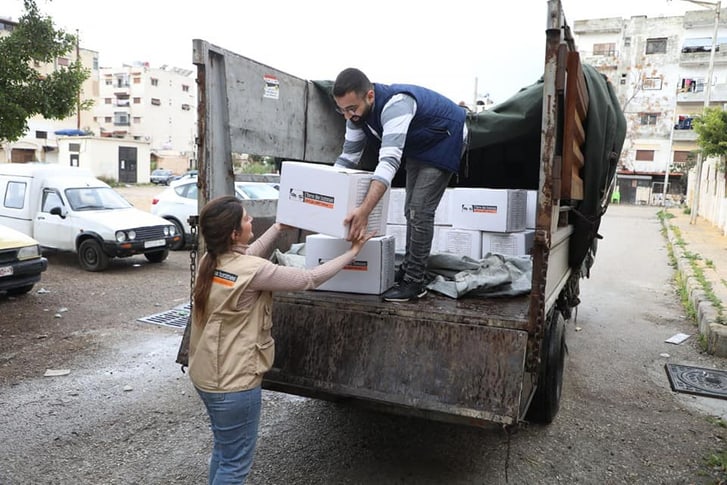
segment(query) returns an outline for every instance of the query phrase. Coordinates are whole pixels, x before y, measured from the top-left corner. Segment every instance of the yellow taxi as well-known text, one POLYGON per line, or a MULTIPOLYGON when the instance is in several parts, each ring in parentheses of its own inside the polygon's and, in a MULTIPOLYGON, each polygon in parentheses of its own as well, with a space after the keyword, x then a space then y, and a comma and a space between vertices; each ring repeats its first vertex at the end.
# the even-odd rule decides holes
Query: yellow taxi
POLYGON ((28 293, 41 278, 41 273, 47 269, 47 259, 42 256, 40 246, 36 240, 20 232, 0 224, 0 291, 12 296, 28 293))

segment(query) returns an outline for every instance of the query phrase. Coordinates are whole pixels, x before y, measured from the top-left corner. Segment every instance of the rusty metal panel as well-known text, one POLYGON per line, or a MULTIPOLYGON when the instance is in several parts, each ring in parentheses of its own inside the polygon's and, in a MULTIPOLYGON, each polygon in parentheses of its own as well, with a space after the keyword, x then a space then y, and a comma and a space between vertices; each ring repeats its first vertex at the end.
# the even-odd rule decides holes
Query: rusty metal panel
POLYGON ((471 420, 483 420, 508 423, 518 420, 527 338, 526 332, 497 327, 453 323, 444 319, 433 320, 430 313, 407 311, 376 314, 349 308, 346 312, 339 311, 341 306, 318 301, 316 306, 305 306, 277 299, 273 310, 276 357, 273 369, 265 379, 278 385, 289 384, 292 392, 298 387, 395 405, 445 413, 471 420))

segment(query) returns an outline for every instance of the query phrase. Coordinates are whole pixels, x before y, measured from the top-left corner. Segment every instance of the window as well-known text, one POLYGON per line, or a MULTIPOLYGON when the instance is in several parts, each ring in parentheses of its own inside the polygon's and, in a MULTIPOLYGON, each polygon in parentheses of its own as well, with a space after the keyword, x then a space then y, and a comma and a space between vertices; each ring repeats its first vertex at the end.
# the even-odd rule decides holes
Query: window
POLYGON ((667 38, 653 38, 647 39, 646 50, 645 54, 662 54, 666 53, 667 45, 667 38))
POLYGON ((625 37, 624 40, 624 47, 630 47, 631 43, 631 37, 625 37))
POLYGON ((654 161, 654 155, 655 151, 653 150, 636 150, 636 158, 634 158, 638 161, 654 161))
POLYGON ((155 106, 160 106, 161 104, 161 103, 160 99, 156 98, 151 98, 151 104, 155 106))
POLYGON ((44 212, 49 213, 52 208, 63 206, 62 200, 60 196, 56 190, 52 189, 44 188, 42 196, 42 206, 41 211, 44 212))
POLYGON ((615 47, 615 43, 598 43, 593 45, 593 55, 600 56, 614 56, 616 52, 615 47))
POLYGON ((133 103, 136 104, 140 104, 141 102, 141 98, 139 97, 134 97, 133 99, 133 103))
POLYGON ((35 134, 35 138, 38 139, 47 139, 47 131, 36 131, 35 134))
POLYGON ((139 77, 134 77, 133 80, 133 84, 140 84, 141 82, 141 78, 139 77))
POLYGON ((80 152, 80 143, 69 143, 69 151, 72 152, 80 152))
POLYGON ((184 85, 183 83, 182 87, 182 91, 185 92, 189 92, 189 85, 184 85))
POLYGON ((651 78, 644 78, 643 81, 642 86, 644 90, 662 90, 662 79, 657 77, 653 77, 651 78))
POLYGON ((640 124, 643 125, 656 125, 659 117, 659 113, 640 113, 640 124))
POLYGON ((113 85, 113 80, 111 79, 105 79, 105 85, 113 85))
POLYGON ((107 123, 111 123, 112 121, 112 117, 107 117, 109 116, 105 117, 104 118, 104 122, 107 123))
POLYGON ((158 79, 156 78, 150 78, 150 82, 152 86, 158 86, 158 79))
POLYGON ((24 207, 24 202, 26 191, 26 183, 22 182, 11 182, 13 181, 7 183, 6 192, 4 198, 4 206, 8 208, 21 209, 24 207))
POLYGON ((621 74, 620 79, 620 83, 621 85, 625 85, 626 84, 627 76, 626 74, 621 74))
POLYGON ((104 100, 105 104, 112 104, 112 98, 105 98, 104 100))
POLYGON ((127 113, 123 112, 115 112, 114 115, 114 125, 125 126, 129 125, 129 117, 127 113))
POLYGON ((134 124, 140 124, 141 122, 141 117, 133 117, 132 120, 134 124))
POLYGON ((98 70, 99 68, 98 63, 98 59, 97 57, 93 57, 92 66, 93 66, 93 70, 98 70))
POLYGON ((673 159, 674 163, 685 163, 689 161, 691 155, 691 151, 674 151, 674 154, 673 159))

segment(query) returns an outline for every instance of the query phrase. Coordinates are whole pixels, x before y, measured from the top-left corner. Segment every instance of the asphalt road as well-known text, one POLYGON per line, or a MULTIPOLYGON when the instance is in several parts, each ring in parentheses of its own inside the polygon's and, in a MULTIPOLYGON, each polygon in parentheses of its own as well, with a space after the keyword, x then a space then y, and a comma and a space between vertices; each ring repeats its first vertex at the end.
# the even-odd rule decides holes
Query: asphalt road
MULTIPOLYGON (((704 459, 727 448, 727 429, 714 423, 714 416, 727 420, 727 401, 672 392, 663 367, 666 362, 725 369, 726 361, 701 354, 696 337, 676 347, 663 341, 678 332, 695 333, 678 301, 660 227, 652 207, 611 206, 599 232, 604 235, 590 279, 581 281, 581 301, 576 321, 567 322, 568 355, 561 411, 551 426, 522 425, 508 430, 495 426, 479 429, 364 411, 343 405, 265 391, 259 442, 250 484, 526 484, 584 483, 685 484, 716 483, 704 459)), ((206 468, 211 438, 201 403, 174 360, 182 329, 139 322, 138 318, 173 308, 188 298, 188 255, 180 251, 160 265, 148 264, 143 257, 114 262, 103 274, 82 272, 72 254, 48 254, 49 267, 36 291, 15 300, 0 295, 0 484, 206 484, 206 468), (47 369, 69 369, 66 376, 42 377, 47 369)))

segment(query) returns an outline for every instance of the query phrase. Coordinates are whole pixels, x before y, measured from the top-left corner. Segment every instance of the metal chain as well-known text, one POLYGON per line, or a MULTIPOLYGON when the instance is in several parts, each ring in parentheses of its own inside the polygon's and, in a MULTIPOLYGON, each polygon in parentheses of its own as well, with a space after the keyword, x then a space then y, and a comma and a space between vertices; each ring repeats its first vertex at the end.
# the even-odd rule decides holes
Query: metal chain
POLYGON ((192 240, 192 246, 190 252, 190 315, 192 314, 193 302, 193 295, 195 282, 198 251, 198 215, 192 215, 187 219, 190 225, 192 240))

